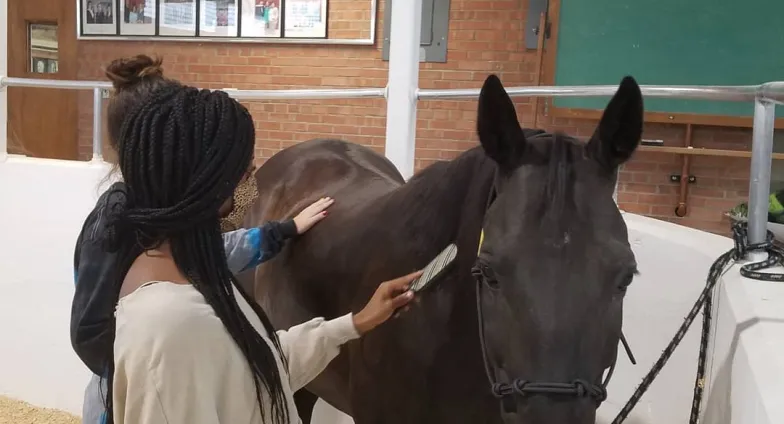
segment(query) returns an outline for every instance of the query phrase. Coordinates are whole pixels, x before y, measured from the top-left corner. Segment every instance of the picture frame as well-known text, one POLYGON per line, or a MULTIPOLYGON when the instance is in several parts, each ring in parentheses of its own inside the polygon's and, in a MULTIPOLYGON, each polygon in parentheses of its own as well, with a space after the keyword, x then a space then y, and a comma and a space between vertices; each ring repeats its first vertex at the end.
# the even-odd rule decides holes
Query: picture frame
MULTIPOLYGON (((352 45, 373 43, 372 37, 359 39, 328 39, 329 0, 76 0, 79 12, 77 16, 78 24, 77 39, 161 41, 171 39, 187 42, 213 42, 264 43, 352 45)), ((370 0, 373 8, 381 0, 370 0)))
POLYGON ((158 0, 158 14, 159 18, 158 27, 158 35, 163 36, 190 37, 196 37, 197 33, 196 28, 197 6, 196 0, 158 0))
POLYGON ((143 35, 154 36, 156 33, 157 7, 156 0, 120 0, 120 35, 124 36, 129 35, 143 35))
POLYGON ((47 66, 47 59, 35 57, 31 59, 31 73, 43 74, 48 73, 47 66))
POLYGON ((30 63, 30 72, 37 74, 56 74, 58 71, 58 60, 49 58, 37 57, 32 57, 30 63))
POLYGON ((237 37, 239 34, 239 7, 238 0, 201 0, 199 7, 199 37, 237 37))
POLYGON ((286 0, 284 10, 285 15, 283 33, 283 38, 307 38, 312 39, 327 38, 328 14, 328 0, 286 0))
POLYGON ((283 13, 280 12, 285 9, 285 0, 241 0, 241 32, 240 37, 245 38, 280 38, 282 35, 282 21, 283 13))
POLYGON ((80 10, 82 22, 81 29, 82 34, 89 35, 117 35, 117 0, 81 0, 81 10, 80 10))

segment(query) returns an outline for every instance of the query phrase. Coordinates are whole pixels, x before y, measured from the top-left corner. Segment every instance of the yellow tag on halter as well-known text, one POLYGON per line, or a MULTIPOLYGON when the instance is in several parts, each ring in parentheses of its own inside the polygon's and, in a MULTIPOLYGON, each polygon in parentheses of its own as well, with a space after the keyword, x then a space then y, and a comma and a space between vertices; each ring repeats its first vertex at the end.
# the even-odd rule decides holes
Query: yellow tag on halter
POLYGON ((483 244, 484 235, 483 228, 480 232, 480 236, 478 248, 477 254, 478 256, 481 251, 481 248, 483 244))

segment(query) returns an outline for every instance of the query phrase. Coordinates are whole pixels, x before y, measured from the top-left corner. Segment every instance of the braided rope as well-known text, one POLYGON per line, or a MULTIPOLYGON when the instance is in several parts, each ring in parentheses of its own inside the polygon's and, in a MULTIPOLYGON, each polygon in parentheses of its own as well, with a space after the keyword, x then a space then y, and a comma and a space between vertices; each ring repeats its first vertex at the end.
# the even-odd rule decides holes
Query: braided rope
POLYGON ((772 233, 768 231, 766 240, 762 243, 748 244, 747 223, 738 221, 732 228, 735 245, 732 249, 720 256, 711 266, 705 286, 697 300, 674 336, 630 398, 612 422, 612 424, 620 424, 625 420, 658 375, 684 337, 700 310, 704 310, 703 324, 702 328, 696 379, 689 423, 698 424, 705 383, 705 372, 710 331, 712 304, 711 292, 721 277, 735 261, 744 258, 750 251, 763 251, 768 253, 768 258, 762 261, 742 265, 739 273, 744 277, 764 281, 784 281, 784 274, 758 272, 762 270, 783 264, 784 252, 773 244, 774 237, 772 233))

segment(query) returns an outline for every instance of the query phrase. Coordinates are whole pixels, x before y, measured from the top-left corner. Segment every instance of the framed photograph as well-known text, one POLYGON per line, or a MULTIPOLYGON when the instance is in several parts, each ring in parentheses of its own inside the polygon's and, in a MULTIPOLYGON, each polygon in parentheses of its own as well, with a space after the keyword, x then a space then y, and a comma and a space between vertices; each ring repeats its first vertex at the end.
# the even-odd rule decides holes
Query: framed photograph
POLYGON ((196 37, 196 0, 159 0, 160 11, 159 26, 159 35, 168 36, 196 37))
POLYGON ((238 36, 238 0, 203 0, 200 6, 200 13, 199 36, 210 37, 234 37, 238 36))
POLYGON ((81 21, 82 22, 81 29, 82 34, 89 35, 117 35, 117 22, 115 14, 117 7, 117 0, 82 0, 81 21))
POLYGON ((241 37, 246 37, 250 38, 259 37, 281 37, 282 0, 242 0, 242 20, 241 37))
POLYGON ((155 35, 156 5, 154 0, 121 0, 121 4, 120 12, 121 16, 120 27, 120 35, 155 35))
POLYGON ((327 0, 287 0, 285 6, 285 27, 283 33, 284 38, 327 38, 327 21, 328 7, 327 0))
POLYGON ((34 57, 31 61, 31 73, 37 73, 42 74, 47 73, 47 60, 44 58, 38 58, 34 57))

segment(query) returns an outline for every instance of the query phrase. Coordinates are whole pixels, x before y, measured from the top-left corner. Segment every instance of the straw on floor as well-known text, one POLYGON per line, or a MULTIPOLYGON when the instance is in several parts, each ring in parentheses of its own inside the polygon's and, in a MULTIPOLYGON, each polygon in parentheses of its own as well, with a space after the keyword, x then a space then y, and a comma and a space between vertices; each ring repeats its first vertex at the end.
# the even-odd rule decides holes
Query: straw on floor
POLYGON ((66 412, 53 409, 37 407, 22 401, 15 400, 0 395, 0 424, 81 424, 81 418, 66 412))

